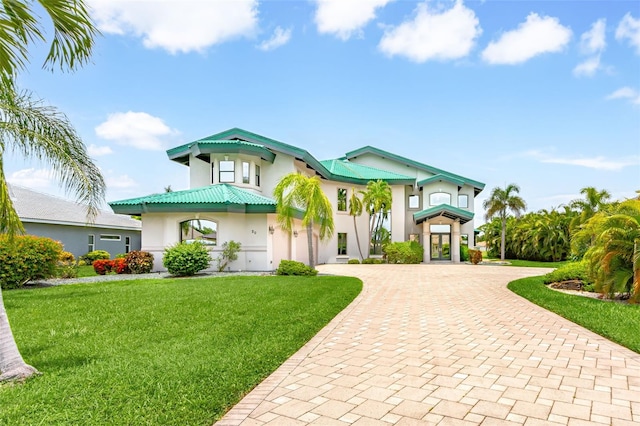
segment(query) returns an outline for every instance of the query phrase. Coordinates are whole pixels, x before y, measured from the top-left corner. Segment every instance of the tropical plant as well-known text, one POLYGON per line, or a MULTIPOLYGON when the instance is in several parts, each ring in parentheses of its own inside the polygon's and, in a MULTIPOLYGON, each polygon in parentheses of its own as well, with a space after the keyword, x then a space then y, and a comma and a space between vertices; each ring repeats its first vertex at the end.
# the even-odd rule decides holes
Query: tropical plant
POLYGON ((423 261, 424 249, 417 241, 406 241, 404 242, 397 242, 388 244, 384 248, 384 252, 387 257, 387 262, 390 264, 418 264, 423 261))
POLYGON ((151 272, 153 265, 154 258, 153 254, 145 251, 139 251, 135 250, 126 254, 124 258, 128 269, 132 274, 142 274, 151 272))
MULTIPOLYGON (((32 8, 35 1, 13 0, 0 2, 0 18, 1 24, 0 39, 0 232, 11 236, 24 230, 10 198, 3 167, 3 154, 8 147, 25 156, 43 160, 51 166, 55 175, 67 190, 74 192, 79 200, 86 204, 89 219, 93 218, 104 198, 105 184, 99 169, 92 162, 83 143, 65 116, 56 110, 37 101, 29 91, 18 92, 15 85, 18 72, 24 69, 30 58, 28 49, 33 41, 45 41, 45 29, 40 17, 32 8)), ((38 0, 53 25, 53 38, 43 66, 52 69, 58 65, 61 69, 73 70, 87 62, 91 56, 97 29, 90 18, 83 0, 78 0, 71 2, 55 0, 38 0)), ((0 380, 20 380, 37 373, 36 369, 24 362, 13 337, 0 292, 0 380)))
POLYGON ((572 240, 572 253, 575 259, 581 259, 591 245, 593 245, 596 235, 588 232, 578 232, 589 228, 586 224, 595 214, 607 208, 610 197, 610 193, 605 190, 599 191, 592 187, 584 187, 580 192, 585 196, 584 200, 579 199, 571 201, 570 206, 577 211, 575 216, 571 222, 571 228, 573 233, 579 233, 579 237, 572 240))
POLYGON ((519 186, 513 183, 508 185, 503 189, 499 187, 495 187, 492 191, 488 199, 484 201, 483 206, 486 210, 486 219, 488 220, 494 217, 500 218, 501 224, 501 246, 500 256, 501 260, 505 260, 506 236, 507 217, 510 211, 514 216, 519 217, 522 211, 526 210, 526 203, 521 197, 517 195, 520 191, 519 186))
POLYGON ((307 230, 309 265, 313 270, 315 264, 313 245, 313 228, 316 223, 319 227, 319 235, 320 241, 331 237, 334 231, 333 210, 330 202, 322 190, 319 178, 315 176, 307 176, 295 172, 286 175, 279 181, 274 190, 274 195, 276 202, 276 210, 278 223, 285 231, 292 233, 294 225, 294 218, 301 216, 302 224, 307 230))
POLYGON ((370 250, 370 254, 381 254, 384 237, 388 235, 388 231, 386 234, 382 231, 384 223, 387 218, 391 208, 392 200, 392 191, 390 186, 387 182, 380 180, 375 181, 369 181, 363 195, 362 202, 370 216, 369 239, 371 245, 370 250))
POLYGON ((631 295, 634 301, 640 301, 640 200, 632 199, 618 204, 605 211, 597 212, 586 224, 586 232, 592 231, 596 236, 593 243, 586 252, 584 257, 589 275, 595 282, 596 289, 611 296, 618 292, 625 292, 631 295))
POLYGON ((216 260, 218 272, 222 272, 226 268, 229 263, 234 261, 238 259, 238 254, 241 249, 241 243, 231 240, 223 243, 221 247, 222 251, 216 260))
POLYGON ((280 264, 276 271, 276 275, 299 276, 313 276, 317 275, 318 271, 312 267, 308 266, 301 262, 290 260, 281 260, 280 264))
POLYGON ((350 216, 352 216, 353 220, 355 235, 358 249, 360 257, 360 260, 364 258, 362 253, 356 218, 362 215, 363 211, 363 203, 354 187, 351 191, 351 196, 349 199, 349 204, 348 211, 350 216))

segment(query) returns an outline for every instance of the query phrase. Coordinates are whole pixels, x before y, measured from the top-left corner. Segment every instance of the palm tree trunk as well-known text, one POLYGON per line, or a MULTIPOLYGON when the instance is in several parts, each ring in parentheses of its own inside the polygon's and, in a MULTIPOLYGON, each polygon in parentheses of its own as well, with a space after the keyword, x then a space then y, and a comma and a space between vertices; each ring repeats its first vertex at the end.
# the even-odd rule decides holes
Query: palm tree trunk
POLYGON ((313 270, 315 267, 315 262, 313 246, 313 224, 311 220, 307 225, 307 238, 309 254, 309 265, 313 270))
POLYGON ((357 226, 356 221, 356 216, 353 216, 354 226, 355 234, 358 248, 360 256, 360 260, 362 260, 364 259, 362 254, 360 241, 359 239, 357 226))
POLYGON ((0 289, 0 382, 5 381, 23 380, 35 374, 40 374, 35 368, 25 363, 17 347, 14 337, 12 333, 3 301, 2 292, 0 289))
POLYGON ((504 261, 505 259, 506 237, 506 218, 503 218, 502 221, 501 242, 501 261, 504 261))
POLYGON ((370 257, 371 251, 371 245, 373 244, 374 232, 375 225, 377 217, 377 214, 374 212, 372 216, 370 216, 369 221, 370 219, 369 233, 368 246, 369 244, 368 251, 368 257, 370 257))

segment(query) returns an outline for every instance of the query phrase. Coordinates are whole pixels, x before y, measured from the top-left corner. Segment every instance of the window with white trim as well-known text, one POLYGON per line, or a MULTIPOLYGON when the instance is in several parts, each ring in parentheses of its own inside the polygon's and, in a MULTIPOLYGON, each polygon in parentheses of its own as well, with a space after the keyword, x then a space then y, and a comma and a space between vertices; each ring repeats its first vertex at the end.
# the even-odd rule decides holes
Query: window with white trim
POLYGON ((260 171, 261 173, 260 167, 259 165, 255 165, 255 186, 259 187, 260 185, 260 171))
POLYGON ((100 236, 100 240, 103 241, 121 241, 121 235, 111 234, 101 234, 100 236))
POLYGON ((88 237, 88 252, 91 252, 95 250, 95 235, 91 234, 89 234, 88 237))
POLYGON ((418 209, 420 206, 420 199, 419 195, 410 195, 408 200, 409 208, 412 209, 418 209))
POLYGON ((250 163, 243 160, 242 165, 242 183, 247 184, 251 183, 250 182, 250 163))
POLYGON ((347 210, 347 189, 343 188, 338 188, 337 191, 337 210, 339 211, 346 212, 347 210))
POLYGON ((468 195, 464 194, 460 194, 462 195, 458 195, 458 207, 461 208, 468 208, 468 195))
POLYGON ((451 194, 442 192, 439 192, 435 193, 431 193, 430 196, 430 204, 431 206, 435 206, 443 204, 447 204, 450 205, 451 203, 451 194))
POLYGON ((125 253, 129 253, 131 250, 131 237, 127 236, 125 238, 125 253))
POLYGON ((220 172, 219 170, 219 181, 222 183, 231 183, 235 182, 235 162, 232 160, 221 160, 219 163, 220 172))

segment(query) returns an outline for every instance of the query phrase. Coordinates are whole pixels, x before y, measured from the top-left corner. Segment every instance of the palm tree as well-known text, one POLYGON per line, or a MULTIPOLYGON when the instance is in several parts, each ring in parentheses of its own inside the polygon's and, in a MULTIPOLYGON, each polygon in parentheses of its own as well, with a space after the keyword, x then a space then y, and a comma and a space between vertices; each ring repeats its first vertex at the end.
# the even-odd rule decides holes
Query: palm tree
POLYGON ((363 258, 360 241, 358 234, 358 229, 357 227, 356 218, 362 215, 363 209, 363 204, 361 199, 359 198, 355 188, 352 188, 351 192, 351 196, 349 199, 349 215, 353 217, 354 228, 355 232, 356 240, 361 261, 363 258))
POLYGON ((282 228, 289 232, 293 231, 294 218, 302 212, 302 225, 306 226, 309 258, 309 266, 314 269, 315 265, 313 246, 313 224, 319 224, 319 236, 321 240, 331 238, 334 231, 333 210, 330 202, 322 190, 320 181, 317 176, 307 176, 295 172, 286 175, 279 181, 274 190, 274 195, 276 202, 277 219, 282 228))
POLYGON ((362 203, 366 208, 370 216, 369 240, 372 245, 373 254, 380 247, 380 238, 381 234, 380 229, 383 225, 385 219, 386 219, 391 208, 392 198, 392 191, 390 186, 387 182, 380 180, 375 181, 369 181, 367 185, 366 190, 363 194, 362 203))
POLYGON ((519 186, 513 183, 506 186, 504 189, 497 187, 493 189, 488 199, 484 201, 483 206, 487 211, 485 216, 486 220, 496 217, 500 218, 502 227, 501 234, 501 260, 505 261, 506 231, 506 223, 510 211, 514 216, 519 217, 522 211, 526 210, 526 203, 521 197, 517 195, 520 191, 519 186))
MULTIPOLYGON (((19 92, 14 83, 19 71, 23 70, 29 61, 28 46, 35 40, 45 41, 44 29, 39 17, 32 9, 34 1, 13 0, 0 2, 0 18, 2 25, 0 38, 0 233, 6 233, 11 237, 24 230, 11 201, 3 168, 3 154, 8 148, 27 157, 33 157, 51 166, 56 177, 69 192, 75 193, 79 201, 87 205, 87 213, 90 220, 94 217, 104 198, 105 184, 99 169, 92 162, 82 141, 65 116, 52 107, 44 105, 28 91, 19 92)), ((52 69, 57 66, 64 70, 74 70, 88 61, 92 53, 94 37, 98 32, 90 18, 83 1, 38 0, 51 22, 55 33, 43 66, 52 69)), ((0 292, 0 381, 25 379, 37 373, 36 369, 24 362, 13 337, 2 297, 0 292)))
POLYGON ((577 209, 580 214, 574 220, 572 226, 576 228, 583 224, 606 205, 611 196, 607 190, 598 191, 595 187, 585 187, 580 190, 580 193, 584 195, 586 199, 578 199, 571 201, 570 205, 573 209, 577 209))

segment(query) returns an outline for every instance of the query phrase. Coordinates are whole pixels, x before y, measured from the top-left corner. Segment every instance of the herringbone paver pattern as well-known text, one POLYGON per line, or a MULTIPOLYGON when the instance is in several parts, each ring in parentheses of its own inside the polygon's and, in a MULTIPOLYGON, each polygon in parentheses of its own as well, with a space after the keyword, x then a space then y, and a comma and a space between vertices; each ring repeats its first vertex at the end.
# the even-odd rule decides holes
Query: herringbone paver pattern
POLYGON ((318 268, 324 273, 358 276, 365 282, 362 294, 311 341, 229 412, 217 425, 436 425, 603 425, 640 425, 640 356, 535 305, 510 292, 505 285, 514 279, 544 273, 539 269, 493 266, 447 265, 325 265, 318 268))

